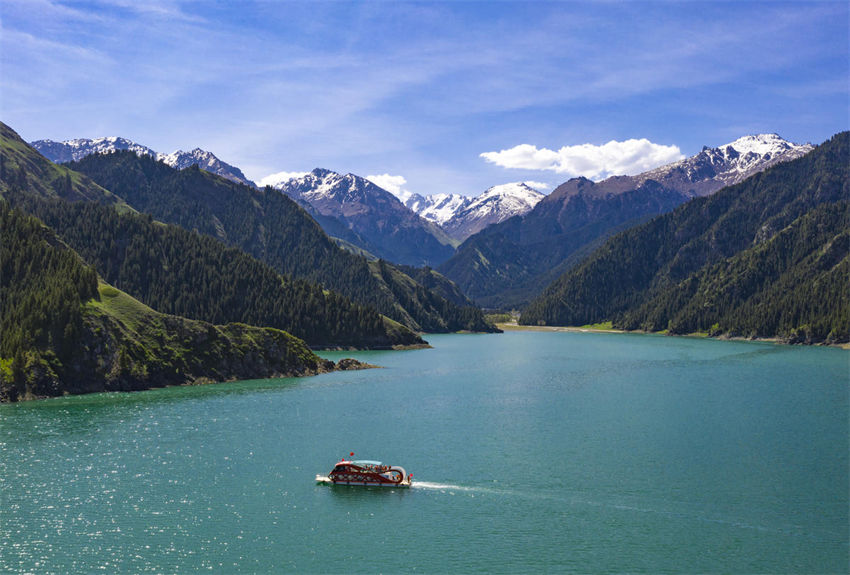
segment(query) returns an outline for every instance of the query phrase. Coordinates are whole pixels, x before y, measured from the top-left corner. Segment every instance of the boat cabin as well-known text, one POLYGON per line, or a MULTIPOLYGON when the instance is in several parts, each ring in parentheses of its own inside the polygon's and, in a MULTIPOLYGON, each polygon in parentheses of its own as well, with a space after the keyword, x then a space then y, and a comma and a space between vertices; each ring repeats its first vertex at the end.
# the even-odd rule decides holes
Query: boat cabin
POLYGON ((350 460, 348 461, 341 461, 336 464, 333 471, 347 471, 351 465, 368 471, 379 472, 384 471, 388 468, 379 461, 369 460, 350 460))

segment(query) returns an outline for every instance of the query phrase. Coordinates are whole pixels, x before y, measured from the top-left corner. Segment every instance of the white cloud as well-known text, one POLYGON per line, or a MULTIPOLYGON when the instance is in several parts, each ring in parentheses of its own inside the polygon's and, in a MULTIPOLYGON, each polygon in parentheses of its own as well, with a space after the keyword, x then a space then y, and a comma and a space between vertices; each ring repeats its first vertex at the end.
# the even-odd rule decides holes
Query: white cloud
POLYGON ((524 181, 523 183, 528 186, 538 191, 550 190, 553 186, 550 184, 544 182, 532 181, 524 181))
POLYGON ((267 176, 259 180, 257 183, 260 187, 269 186, 274 187, 295 178, 303 177, 309 174, 311 172, 292 172, 282 171, 267 176))
POLYGON ((403 188, 407 181, 403 176, 397 175, 391 175, 386 173, 378 175, 369 175, 365 178, 383 189, 388 191, 397 197, 403 202, 410 198, 413 193, 403 188))
POLYGON ((600 180, 613 175, 634 175, 683 158, 684 156, 678 146, 666 146, 653 143, 644 138, 619 142, 614 140, 602 145, 585 144, 563 147, 556 151, 527 144, 521 144, 509 149, 496 152, 486 152, 479 155, 487 161, 503 167, 531 170, 547 170, 572 177, 583 176, 593 180, 600 180))

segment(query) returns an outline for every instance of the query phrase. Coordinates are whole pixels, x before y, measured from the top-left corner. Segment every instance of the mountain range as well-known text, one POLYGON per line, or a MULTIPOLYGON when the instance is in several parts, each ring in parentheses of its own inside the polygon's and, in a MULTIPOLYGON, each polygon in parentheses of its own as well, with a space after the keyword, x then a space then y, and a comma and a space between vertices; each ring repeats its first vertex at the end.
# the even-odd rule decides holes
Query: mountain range
POLYGON ((843 132, 801 157, 777 165, 711 195, 704 195, 648 222, 612 237, 580 264, 559 277, 521 313, 521 324, 580 325, 610 321, 614 327, 681 334, 696 333, 750 337, 777 337, 790 342, 847 342, 850 329, 850 225, 850 132, 843 132))
POLYGON ((521 307, 558 276, 587 255, 609 236, 676 207, 692 198, 710 194, 728 185, 735 184, 775 164, 800 157, 811 151, 812 145, 793 145, 773 133, 745 137, 716 148, 706 148, 692 157, 634 176, 616 176, 597 182, 582 178, 570 179, 541 200, 527 213, 488 227, 467 239, 452 258, 437 268, 451 280, 480 305, 497 308, 521 307))
MULTIPOLYGON (((319 169, 300 177, 276 182, 274 187, 297 201, 339 245, 358 254, 413 266, 436 266, 439 272, 457 284, 462 292, 483 306, 495 308, 520 308, 542 291, 545 286, 592 251, 610 235, 670 210, 694 197, 703 196, 739 182, 775 164, 797 158, 811 150, 813 146, 790 143, 774 133, 746 136, 715 148, 707 147, 692 157, 633 176, 613 176, 597 183, 583 178, 569 179, 546 197, 523 183, 494 186, 475 198, 450 193, 424 196, 407 192, 391 193, 362 177, 319 169)), ((42 148, 61 160, 120 145, 135 150, 139 146, 121 138, 104 138, 97 140, 75 140, 42 148)), ((147 149, 151 157, 165 157, 147 149)))
MULTIPOLYGON (((342 238, 379 257, 397 263, 417 266, 438 264, 449 258, 455 252, 451 239, 436 225, 425 220, 403 205, 397 197, 367 179, 351 174, 342 175, 332 171, 318 168, 306 175, 277 184, 275 188, 295 200, 309 205, 324 218, 334 218, 338 223, 337 227, 351 232, 342 238)), ((328 224, 320 221, 332 236, 335 229, 328 230, 328 224)))
POLYGON ((545 196, 525 183, 518 182, 494 186, 475 197, 456 194, 438 194, 427 196, 416 194, 409 194, 403 197, 404 204, 422 217, 439 225, 450 237, 461 241, 480 231, 489 225, 501 222, 512 217, 526 214, 545 196))
MULTIPOLYGON (((211 236, 228 245, 237 247, 273 268, 278 273, 319 284, 342 294, 363 305, 371 306, 388 317, 417 331, 493 330, 484 321, 482 316, 462 309, 471 305, 465 298, 450 302, 415 281, 399 269, 388 265, 382 273, 377 264, 340 249, 301 208, 286 196, 275 191, 260 190, 230 181, 194 167, 178 170, 170 167, 148 155, 138 155, 129 151, 89 155, 78 162, 60 165, 49 161, 20 139, 12 129, 0 123, 0 183, 0 190, 18 188, 40 197, 112 203, 124 211, 136 211, 153 214, 158 220, 211 236)), ((432 270, 422 271, 438 286, 449 282, 432 270)))
MULTIPOLYGON (((262 179, 264 183, 282 191, 300 203, 320 224, 328 234, 341 240, 342 245, 356 248, 366 254, 407 265, 437 265, 452 255, 456 244, 490 224, 528 212, 544 195, 521 183, 494 186, 475 198, 452 193, 427 196, 409 193, 398 195, 402 208, 390 199, 391 193, 364 178, 351 174, 344 175, 318 168, 309 174, 296 178, 262 179), (420 222, 412 214, 420 216, 426 222, 420 222)), ((178 151, 165 154, 123 137, 103 137, 94 139, 81 138, 57 142, 48 139, 35 141, 30 144, 45 157, 56 163, 78 161, 91 154, 130 151, 151 157, 177 169, 182 169, 195 165, 204 170, 237 182, 256 187, 238 168, 222 161, 211 152, 196 148, 190 152, 178 151)))
POLYGON ((570 325, 605 322, 623 329, 752 337, 776 337, 788 342, 841 343, 850 340, 850 227, 850 133, 844 131, 818 147, 793 144, 774 134, 749 136, 642 174, 593 181, 574 177, 545 197, 523 184, 493 187, 477 198, 396 196, 363 178, 321 170, 262 190, 215 174, 201 166, 217 169, 204 151, 167 159, 116 138, 52 148, 70 162, 60 165, 48 160, 0 122, 0 204, 2 267, 0 278, 0 400, 112 389, 137 389, 173 383, 309 373, 338 368, 314 355, 307 345, 375 347, 422 344, 415 331, 494 331, 460 286, 482 301, 526 303, 521 324, 570 325), (437 269, 392 264, 382 253, 421 264, 439 260, 452 245, 446 230, 469 235, 454 256, 437 269), (339 231, 333 240, 319 224, 339 231))
POLYGON ((178 171, 149 155, 128 150, 86 155, 81 161, 60 165, 47 160, 6 125, 0 122, 0 208, 3 218, 0 338, 0 401, 111 389, 135 389, 201 380, 295 375, 337 368, 312 354, 302 337, 313 346, 378 347, 425 345, 422 339, 405 326, 428 331, 496 331, 450 282, 429 268, 410 269, 426 286, 385 261, 372 262, 340 249, 302 209, 281 193, 248 187, 192 166, 178 171), (103 281, 105 276, 131 291, 132 295, 103 281), (147 306, 147 302, 174 315, 165 315, 147 306), (400 320, 378 315, 377 307, 400 320))
MULTIPOLYGON (((799 158, 814 149, 811 144, 796 144, 787 141, 776 134, 761 134, 744 136, 730 143, 714 148, 705 147, 695 156, 642 173, 625 182, 628 187, 651 180, 656 181, 667 187, 683 191, 691 197, 708 195, 721 188, 739 183, 756 173, 760 172, 778 163, 799 158)), ((622 176, 609 179, 616 182, 623 180, 622 176)))
POLYGON ((304 210, 284 194, 270 188, 256 189, 229 181, 194 167, 176 170, 152 159, 129 152, 117 152, 105 155, 91 155, 78 162, 67 164, 71 169, 81 172, 118 195, 139 211, 152 214, 158 220, 209 235, 230 246, 239 248, 282 274, 320 284, 364 305, 372 306, 386 316, 416 331, 442 332, 462 329, 489 330, 480 313, 471 321, 468 314, 416 282, 391 264, 380 270, 378 263, 341 249, 304 210))
POLYGON ((211 152, 196 148, 189 152, 178 150, 168 154, 157 152, 148 147, 121 137, 103 137, 94 139, 74 139, 61 142, 56 142, 48 139, 31 142, 32 147, 45 157, 56 163, 63 163, 78 161, 91 154, 99 153, 101 154, 124 150, 128 150, 140 155, 146 155, 177 169, 182 169, 195 165, 206 171, 222 176, 230 180, 255 187, 254 183, 247 179, 240 169, 222 161, 211 152))

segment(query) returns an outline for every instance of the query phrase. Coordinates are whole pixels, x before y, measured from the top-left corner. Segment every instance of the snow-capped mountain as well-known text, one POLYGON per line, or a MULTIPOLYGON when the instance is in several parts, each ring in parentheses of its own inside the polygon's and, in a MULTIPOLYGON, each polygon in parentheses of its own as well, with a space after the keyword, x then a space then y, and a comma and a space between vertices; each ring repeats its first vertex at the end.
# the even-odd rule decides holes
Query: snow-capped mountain
POLYGON ((62 142, 57 142, 50 140, 38 140, 30 144, 44 156, 54 162, 59 163, 78 161, 87 156, 94 153, 109 153, 121 150, 129 150, 141 155, 148 155, 174 168, 181 169, 197 164, 201 169, 250 186, 254 187, 254 183, 247 179, 240 169, 226 163, 222 161, 210 152, 197 148, 189 152, 178 150, 169 154, 159 153, 148 147, 120 137, 103 137, 94 139, 75 139, 62 142))
POLYGON ((181 150, 176 151, 170 154, 158 154, 156 158, 177 169, 183 169, 190 166, 195 165, 204 170, 247 185, 254 187, 254 183, 247 179, 241 170, 233 166, 222 161, 211 152, 198 148, 196 148, 189 152, 185 152, 181 150))
POLYGON ((449 235, 458 239, 465 239, 489 225, 499 223, 512 217, 525 214, 531 211, 538 202, 545 198, 543 194, 523 183, 510 183, 492 187, 463 206, 459 208, 449 220, 444 223, 443 227, 449 235))
POLYGON ((403 200, 406 206, 427 220, 442 226, 448 222, 455 214, 466 207, 473 201, 472 197, 456 194, 450 194, 446 193, 423 196, 415 193, 409 195, 407 199, 403 200))
POLYGON ((269 186, 275 188, 279 188, 290 180, 306 176, 311 172, 291 172, 283 171, 266 176, 258 181, 257 183, 259 187, 269 186))
POLYGON ((517 215, 525 215, 545 196, 524 183, 518 182, 494 186, 476 197, 445 193, 425 196, 408 192, 396 195, 404 204, 423 218, 440 226, 452 237, 461 241, 491 224, 500 222, 517 215))
POLYGON ((324 169, 316 169, 304 176, 288 179, 274 187, 300 202, 305 202, 323 218, 316 218, 329 234, 340 238, 339 229, 349 230, 350 234, 342 238, 382 258, 398 263, 413 265, 436 265, 451 256, 454 251, 449 238, 439 227, 425 220, 404 205, 396 196, 364 178, 351 174, 344 175, 324 169))
POLYGON ((56 163, 63 163, 80 160, 88 155, 96 153, 107 153, 120 150, 129 150, 141 155, 158 156, 156 152, 150 148, 121 137, 104 137, 93 139, 74 139, 61 142, 56 142, 48 139, 31 142, 31 144, 37 151, 50 160, 56 163))
POLYGON ((706 147, 692 157, 633 176, 614 176, 598 182, 579 177, 563 183, 537 203, 533 209, 520 218, 509 219, 486 228, 466 240, 451 259, 439 267, 438 271, 453 281, 470 297, 482 305, 496 307, 522 306, 554 278, 553 272, 575 264, 583 253, 610 234, 659 214, 668 212, 695 197, 708 195, 724 187, 738 183, 777 163, 796 159, 814 149, 810 144, 799 145, 786 141, 773 133, 744 137, 715 148, 706 147))
POLYGON ((713 148, 705 147, 696 155, 632 177, 635 182, 639 184, 651 179, 669 187, 675 188, 694 196, 707 195, 724 187, 735 184, 777 163, 792 160, 804 155, 814 149, 811 144, 796 144, 785 140, 776 134, 759 134, 745 136, 727 144, 713 148))

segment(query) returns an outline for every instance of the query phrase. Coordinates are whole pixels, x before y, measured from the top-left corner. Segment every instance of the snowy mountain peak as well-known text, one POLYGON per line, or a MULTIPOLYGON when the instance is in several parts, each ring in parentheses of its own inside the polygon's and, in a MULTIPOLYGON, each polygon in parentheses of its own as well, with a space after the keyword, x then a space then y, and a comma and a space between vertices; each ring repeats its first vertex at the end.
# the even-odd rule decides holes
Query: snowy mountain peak
POLYGON ((779 135, 775 134, 768 134, 750 135, 742 137, 728 144, 719 147, 719 149, 724 150, 731 148, 740 154, 744 155, 751 152, 761 156, 769 154, 774 155, 785 152, 795 147, 796 145, 783 139, 779 135))
POLYGON ((309 174, 317 178, 325 178, 331 176, 340 176, 340 174, 330 170, 322 168, 314 168, 309 174))
POLYGON ((442 225, 450 235, 459 239, 464 239, 489 225, 499 223, 512 217, 528 213, 545 196, 523 182, 516 182, 494 186, 469 201, 466 205, 457 210, 453 216, 442 225))
POLYGON ((81 138, 57 142, 50 140, 38 140, 30 144, 44 156, 54 162, 61 163, 80 160, 93 153, 109 153, 126 150, 131 151, 139 155, 148 155, 177 169, 182 169, 196 164, 202 169, 240 183, 254 186, 239 169, 220 160, 212 153, 197 147, 190 152, 178 150, 169 154, 159 153, 148 147, 124 138, 112 136, 92 139, 81 138))
POLYGON ((305 205, 328 233, 367 251, 378 257, 410 265, 433 265, 447 259, 453 252, 450 239, 436 226, 424 220, 402 203, 395 195, 365 178, 349 173, 344 175, 318 167, 311 172, 281 183, 276 188, 293 199, 305 205))
POLYGON ((425 196, 417 194, 413 194, 405 201, 405 205, 416 213, 421 217, 438 225, 442 226, 448 222, 456 213, 466 207, 472 202, 472 198, 458 194, 442 193, 425 196))
POLYGON ((405 205, 425 219, 441 226, 452 236, 461 240, 493 223, 497 223, 514 216, 526 214, 545 196, 522 182, 495 185, 476 197, 447 193, 425 196, 413 194, 405 201, 405 205))
POLYGON ((108 153, 119 150, 129 150, 141 155, 156 156, 156 152, 147 147, 121 137, 112 136, 93 139, 74 139, 61 142, 56 142, 48 139, 32 142, 32 146, 43 155, 52 161, 59 163, 78 161, 90 154, 97 153, 108 153))
POLYGON ((706 195, 726 186, 736 184, 753 175, 777 163, 792 160, 804 155, 814 148, 809 144, 797 144, 785 140, 776 134, 759 134, 745 136, 718 147, 704 147, 697 155, 649 171, 634 177, 638 183, 651 179, 678 188, 690 187, 689 194, 697 196, 706 195))
POLYGON ((314 206, 322 202, 330 202, 338 204, 371 203, 377 200, 394 204, 403 209, 403 204, 397 197, 365 178, 349 173, 344 175, 322 168, 316 168, 311 172, 273 184, 274 187, 295 198, 304 200, 314 206))
POLYGON ((294 172, 282 171, 267 176, 258 181, 258 185, 261 187, 270 186, 276 188, 278 188, 290 180, 295 179, 302 178, 311 172, 294 172))
POLYGON ((499 198, 502 202, 510 198, 514 198, 521 201, 530 203, 532 207, 545 196, 544 194, 532 188, 523 182, 515 182, 494 186, 488 189, 475 200, 484 200, 492 198, 499 198))

